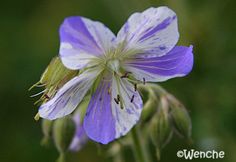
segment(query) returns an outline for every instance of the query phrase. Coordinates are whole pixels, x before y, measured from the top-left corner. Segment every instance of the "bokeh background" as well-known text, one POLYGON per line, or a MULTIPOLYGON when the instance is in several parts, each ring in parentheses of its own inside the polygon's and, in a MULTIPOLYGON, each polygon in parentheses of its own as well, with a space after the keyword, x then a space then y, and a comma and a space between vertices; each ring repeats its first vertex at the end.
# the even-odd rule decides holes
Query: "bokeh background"
MULTIPOLYGON (((141 11, 151 6, 167 5, 177 13, 179 23, 180 39, 179 44, 186 45, 194 44, 194 49, 195 63, 192 73, 188 76, 184 78, 173 79, 160 84, 172 93, 184 103, 190 112, 193 124, 193 136, 194 144, 190 146, 183 140, 175 138, 167 146, 163 151, 162 157, 162 161, 184 161, 176 157, 177 150, 185 148, 193 148, 201 150, 209 149, 221 150, 225 151, 225 159, 215 161, 236 162, 236 83, 236 76, 235 72, 236 68, 236 30, 235 11, 236 1, 232 0, 113 0, 7 0, 0 3, 0 106, 0 162, 54 162, 58 155, 57 152, 53 147, 47 149, 39 145, 42 135, 39 122, 35 122, 33 118, 37 111, 37 107, 32 104, 36 100, 29 97, 31 93, 27 91, 29 87, 38 80, 44 69, 50 61, 52 57, 58 54, 59 44, 59 40, 58 29, 64 18, 73 15, 81 15, 104 23, 116 33, 132 12, 137 11, 141 11)), ((72 161, 92 162, 95 161, 108 161, 110 160, 99 155, 96 144, 90 142, 80 153, 73 155, 72 161)), ((193 160, 196 161, 214 161, 212 160, 193 160)))

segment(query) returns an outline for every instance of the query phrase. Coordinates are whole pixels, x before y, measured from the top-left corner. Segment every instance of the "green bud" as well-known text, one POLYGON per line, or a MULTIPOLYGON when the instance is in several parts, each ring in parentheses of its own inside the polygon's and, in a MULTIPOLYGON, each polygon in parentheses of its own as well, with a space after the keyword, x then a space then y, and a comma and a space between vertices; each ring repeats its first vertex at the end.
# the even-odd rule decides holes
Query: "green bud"
POLYGON ((40 81, 41 84, 46 84, 47 87, 49 87, 56 84, 62 84, 62 85, 69 80, 74 76, 76 75, 77 71, 67 69, 62 63, 59 57, 56 57, 52 59, 52 60, 42 75, 40 81))
POLYGON ((191 135, 192 127, 191 119, 187 111, 183 105, 178 102, 174 102, 171 107, 171 116, 173 123, 174 126, 178 134, 183 136, 184 137, 188 139, 190 139, 191 135))
POLYGON ((157 154, 159 160, 160 157, 160 150, 168 143, 172 136, 172 131, 171 124, 169 120, 168 111, 168 105, 167 101, 165 97, 161 97, 159 105, 159 108, 156 114, 153 116, 150 127, 151 128, 150 133, 151 138, 153 142, 157 149, 157 154))
POLYGON ((51 137, 52 133, 52 131, 53 121, 48 120, 44 119, 42 121, 42 126, 41 124, 43 134, 44 136, 42 140, 41 139, 41 144, 45 146, 49 145, 49 141, 51 137))
POLYGON ((64 154, 68 149, 71 142, 74 136, 76 127, 75 123, 72 118, 71 116, 67 116, 56 120, 53 125, 53 137, 57 150, 61 153, 59 154, 64 154))
POLYGON ((149 98, 145 104, 144 104, 141 116, 142 121, 146 122, 150 120, 155 113, 157 109, 157 100, 154 99, 150 97, 149 98))
MULTIPOLYGON (((78 75, 78 71, 68 69, 64 66, 59 57, 54 57, 56 58, 53 58, 46 69, 43 73, 39 81, 29 88, 29 90, 33 89, 35 87, 43 87, 46 89, 41 92, 30 97, 34 97, 38 95, 42 94, 42 95, 39 100, 34 103, 37 104, 41 104, 48 101, 48 100, 54 96, 58 89, 62 87, 64 84, 77 75, 78 75)), ((38 114, 35 116, 35 120, 37 120, 39 119, 39 115, 38 114)))
POLYGON ((41 76, 40 81, 41 85, 42 84, 49 82, 51 79, 51 75, 52 77, 53 73, 58 65, 59 63, 59 59, 60 58, 57 57, 53 58, 45 70, 41 76))
POLYGON ((156 146, 157 147, 161 149, 167 144, 169 140, 172 133, 171 125, 170 124, 169 120, 167 116, 162 113, 164 112, 160 112, 154 116, 151 124, 151 138, 153 142, 156 146))

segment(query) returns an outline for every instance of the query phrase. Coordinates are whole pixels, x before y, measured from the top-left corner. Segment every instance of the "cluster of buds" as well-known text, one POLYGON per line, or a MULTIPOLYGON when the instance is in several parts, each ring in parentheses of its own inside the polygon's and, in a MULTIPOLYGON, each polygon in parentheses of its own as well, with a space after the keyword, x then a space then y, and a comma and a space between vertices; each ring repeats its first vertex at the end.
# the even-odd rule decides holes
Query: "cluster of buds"
POLYGON ((86 143, 88 139, 85 133, 84 132, 82 124, 82 115, 81 110, 83 110, 84 109, 86 104, 87 104, 87 100, 83 101, 78 107, 79 109, 72 114, 74 115, 69 115, 65 117, 52 121, 44 119, 42 119, 42 131, 44 136, 41 142, 42 146, 48 146, 52 143, 54 144, 60 155, 57 162, 65 162, 67 158, 66 156, 69 151, 71 152, 75 152, 80 150, 86 143))
POLYGON ((148 95, 147 100, 144 106, 144 109, 142 114, 142 118, 144 122, 149 122, 149 127, 150 137, 152 141, 156 148, 156 155, 158 160, 160 160, 160 153, 163 148, 168 144, 174 134, 180 137, 185 139, 190 140, 191 136, 191 132, 192 128, 191 119, 184 105, 171 94, 158 85, 154 84, 147 84, 144 86, 139 84, 139 89, 148 95))

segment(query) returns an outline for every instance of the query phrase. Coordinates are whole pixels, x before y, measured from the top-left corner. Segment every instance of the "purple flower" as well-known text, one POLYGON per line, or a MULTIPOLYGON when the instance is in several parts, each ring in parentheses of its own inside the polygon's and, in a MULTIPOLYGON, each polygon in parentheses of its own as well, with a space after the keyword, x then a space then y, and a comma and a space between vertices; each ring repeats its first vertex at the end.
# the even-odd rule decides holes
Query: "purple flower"
POLYGON ((60 57, 64 65, 70 69, 79 69, 81 74, 68 81, 57 93, 54 97, 40 107, 39 112, 41 117, 51 120, 65 116, 73 112, 77 106, 83 99, 93 85, 97 85, 96 90, 92 95, 83 123, 84 129, 89 138, 101 143, 106 144, 115 139, 126 134, 139 120, 143 104, 140 96, 136 89, 136 83, 143 82, 157 82, 164 81, 171 78, 185 76, 191 71, 193 64, 193 58, 192 47, 176 46, 179 37, 176 14, 170 9, 166 7, 161 7, 157 8, 150 8, 141 13, 134 13, 123 26, 116 36, 105 26, 102 23, 78 16, 70 17, 66 18, 60 28, 60 57))

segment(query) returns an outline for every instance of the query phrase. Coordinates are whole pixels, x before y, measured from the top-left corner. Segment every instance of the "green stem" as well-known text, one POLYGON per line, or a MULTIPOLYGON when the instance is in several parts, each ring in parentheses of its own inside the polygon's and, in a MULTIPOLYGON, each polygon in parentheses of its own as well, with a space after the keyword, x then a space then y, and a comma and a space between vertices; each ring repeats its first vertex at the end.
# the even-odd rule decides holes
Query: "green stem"
POLYGON ((66 157, 65 153, 60 153, 59 158, 58 157, 57 162, 65 162, 66 161, 66 157))
POLYGON ((124 160, 124 159, 122 155, 121 150, 120 152, 116 154, 114 158, 114 162, 123 162, 124 160))
POLYGON ((133 151, 137 162, 149 162, 149 160, 145 154, 144 145, 141 144, 141 141, 138 130, 136 129, 138 128, 133 128, 131 132, 133 141, 133 151))
POLYGON ((160 149, 158 148, 156 148, 156 155, 157 161, 160 161, 161 155, 160 149))

